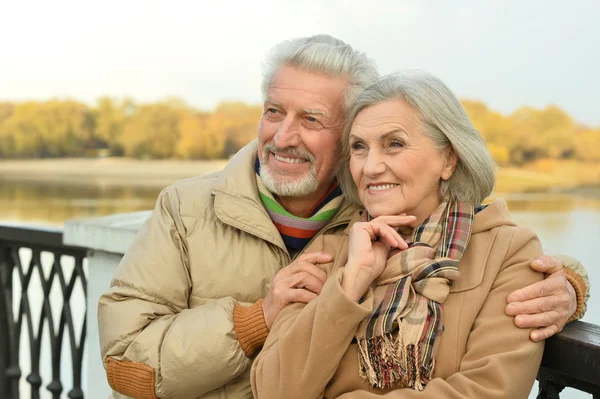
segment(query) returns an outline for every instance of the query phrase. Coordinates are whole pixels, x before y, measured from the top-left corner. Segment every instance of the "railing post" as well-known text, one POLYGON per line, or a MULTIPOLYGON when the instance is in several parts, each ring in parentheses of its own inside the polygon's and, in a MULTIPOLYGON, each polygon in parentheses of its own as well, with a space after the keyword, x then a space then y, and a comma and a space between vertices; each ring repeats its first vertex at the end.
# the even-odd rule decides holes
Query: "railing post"
POLYGON ((3 282, 6 277, 8 269, 8 265, 5 259, 5 249, 0 246, 0 392, 7 393, 6 397, 11 397, 10 387, 11 385, 8 379, 7 371, 10 366, 10 348, 8 332, 9 328, 7 310, 7 304, 5 298, 6 293, 3 282))
POLYGON ((539 379, 539 391, 536 399, 560 399, 559 393, 566 387, 545 378, 539 379))

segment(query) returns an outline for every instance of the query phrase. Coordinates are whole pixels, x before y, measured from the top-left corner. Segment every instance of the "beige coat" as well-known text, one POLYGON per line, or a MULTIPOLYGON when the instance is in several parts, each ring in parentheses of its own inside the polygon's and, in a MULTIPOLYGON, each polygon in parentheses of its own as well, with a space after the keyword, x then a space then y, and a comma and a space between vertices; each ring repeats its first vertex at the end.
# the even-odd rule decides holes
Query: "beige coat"
MULTIPOLYGON (((118 268, 109 290, 100 300, 98 312, 102 355, 111 387, 125 395, 141 398, 252 398, 249 376, 251 361, 241 348, 233 322, 234 304, 253 304, 266 294, 268 285, 280 268, 289 264, 291 259, 278 231, 271 221, 258 196, 254 169, 256 142, 240 150, 221 173, 185 180, 165 189, 160 195, 151 218, 144 224, 118 268)), ((354 209, 344 205, 323 232, 340 234, 347 226, 354 209)))
MULTIPOLYGON (((497 200, 475 216, 472 236, 466 252, 459 264, 460 276, 443 305, 445 327, 437 357, 436 376, 421 393, 410 389, 398 389, 385 396, 400 399, 420 398, 526 398, 537 374, 543 351, 543 343, 533 343, 529 338, 529 330, 516 328, 512 317, 505 315, 506 299, 511 292, 542 279, 542 275, 532 271, 529 266, 530 261, 541 254, 541 246, 535 234, 527 229, 517 227, 512 221, 503 200, 497 200)), ((373 310, 370 299, 359 305, 346 297, 341 288, 342 268, 346 263, 348 235, 319 237, 306 251, 325 251, 334 255, 335 262, 326 266, 330 276, 319 297, 307 305, 295 304, 286 307, 277 318, 262 350, 253 365, 251 377, 254 394, 258 399, 281 398, 373 398, 385 391, 372 388, 359 377, 358 356, 354 336, 360 321, 373 310)))

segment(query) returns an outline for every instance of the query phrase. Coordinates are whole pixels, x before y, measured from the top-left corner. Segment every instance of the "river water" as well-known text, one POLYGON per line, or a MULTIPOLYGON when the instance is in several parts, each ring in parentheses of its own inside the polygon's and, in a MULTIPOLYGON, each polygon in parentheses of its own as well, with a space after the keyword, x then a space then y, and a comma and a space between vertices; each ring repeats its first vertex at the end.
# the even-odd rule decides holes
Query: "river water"
MULTIPOLYGON (((583 320, 600 325, 600 306, 595 306, 600 296, 600 281, 600 268, 598 264, 598 258, 593 256, 593 250, 600 247, 600 188, 583 192, 568 194, 525 194, 504 196, 515 220, 520 225, 532 228, 539 236, 547 254, 568 254, 580 260, 586 267, 592 282, 591 297, 587 314, 583 320)), ((100 185, 85 186, 50 183, 37 183, 9 182, 0 180, 0 223, 30 224, 61 227, 66 219, 83 218, 152 209, 160 188, 156 187, 135 187, 100 185)), ((572 390, 566 390, 560 397, 568 399, 588 398, 591 396, 572 390)))

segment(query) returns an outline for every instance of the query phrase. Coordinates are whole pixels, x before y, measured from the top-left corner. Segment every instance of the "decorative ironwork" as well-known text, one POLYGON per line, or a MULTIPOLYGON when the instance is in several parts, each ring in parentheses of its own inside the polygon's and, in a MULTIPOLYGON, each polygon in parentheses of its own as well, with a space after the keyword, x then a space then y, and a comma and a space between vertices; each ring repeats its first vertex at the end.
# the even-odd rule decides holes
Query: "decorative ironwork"
POLYGON ((61 362, 64 340, 68 341, 72 371, 72 385, 67 396, 72 399, 84 398, 81 382, 82 364, 86 332, 86 316, 87 280, 84 269, 84 261, 87 255, 87 249, 62 245, 62 230, 0 226, 0 390, 3 398, 20 398, 20 379, 27 372, 25 379, 30 385, 32 399, 39 399, 43 381, 40 369, 42 348, 42 341, 50 343, 51 380, 46 386, 52 397, 58 399, 64 388, 61 379, 61 362), (81 325, 75 324, 71 303, 72 299, 84 302, 81 325), (20 361, 20 349, 25 343, 29 348, 29 370, 24 370, 20 361), (53 288, 57 283, 62 301, 58 310, 50 297, 55 297, 53 288), (74 289, 79 282, 83 291, 80 298, 73 298, 74 289), (39 296, 40 300, 32 301, 31 295, 39 296), (37 318, 35 307, 40 308, 37 318), (67 275, 68 268, 72 268, 71 274, 67 275), (23 335, 23 327, 28 331, 23 335))

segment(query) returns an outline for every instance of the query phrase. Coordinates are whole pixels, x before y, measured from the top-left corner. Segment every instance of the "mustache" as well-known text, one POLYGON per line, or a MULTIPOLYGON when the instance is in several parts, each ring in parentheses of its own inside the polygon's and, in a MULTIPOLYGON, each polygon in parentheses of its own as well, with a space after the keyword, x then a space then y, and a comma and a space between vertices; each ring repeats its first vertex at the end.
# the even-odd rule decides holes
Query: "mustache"
POLYGON ((294 157, 303 158, 311 162, 315 162, 315 156, 311 153, 307 151, 292 147, 281 149, 276 147, 275 143, 266 143, 263 147, 263 155, 267 155, 267 152, 271 152, 271 153, 284 156, 289 155, 294 157))

